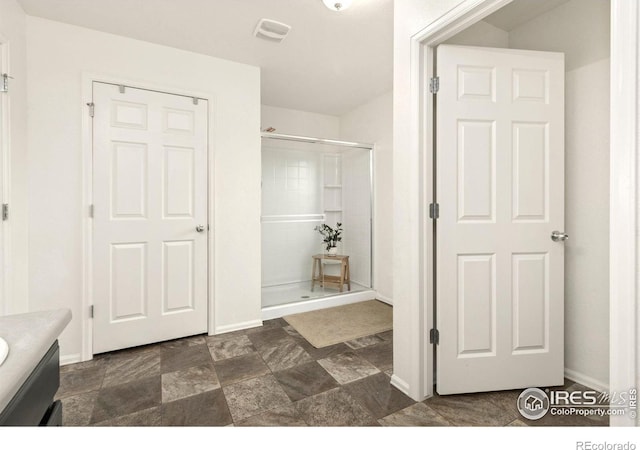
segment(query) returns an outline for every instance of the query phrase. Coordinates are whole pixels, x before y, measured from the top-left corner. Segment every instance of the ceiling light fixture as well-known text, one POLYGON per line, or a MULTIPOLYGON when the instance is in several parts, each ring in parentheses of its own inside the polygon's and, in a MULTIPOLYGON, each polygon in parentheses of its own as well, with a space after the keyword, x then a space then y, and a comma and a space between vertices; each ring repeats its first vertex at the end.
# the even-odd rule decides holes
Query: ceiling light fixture
POLYGON ((341 11, 345 10, 351 5, 352 1, 353 0, 322 0, 325 6, 331 10, 336 11, 341 11))

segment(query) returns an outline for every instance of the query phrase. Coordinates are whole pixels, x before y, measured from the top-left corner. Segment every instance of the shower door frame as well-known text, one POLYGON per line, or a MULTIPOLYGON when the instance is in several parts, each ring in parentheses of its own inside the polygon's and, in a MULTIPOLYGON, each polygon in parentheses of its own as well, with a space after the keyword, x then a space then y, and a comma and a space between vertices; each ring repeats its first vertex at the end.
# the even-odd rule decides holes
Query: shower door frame
MULTIPOLYGON (((375 209, 374 175, 375 159, 374 154, 375 144, 312 137, 296 135, 262 132, 261 138, 268 139, 328 145, 356 149, 361 149, 369 151, 369 183, 370 215, 369 221, 370 233, 370 240, 369 244, 370 252, 369 277, 370 275, 369 290, 375 291, 374 284, 374 270, 375 252, 374 243, 375 229, 374 225, 375 209)), ((309 301, 322 300, 329 298, 341 298, 346 296, 359 294, 359 292, 352 293, 348 292, 341 292, 314 299, 309 301)), ((295 302, 301 304, 306 302, 295 302)))

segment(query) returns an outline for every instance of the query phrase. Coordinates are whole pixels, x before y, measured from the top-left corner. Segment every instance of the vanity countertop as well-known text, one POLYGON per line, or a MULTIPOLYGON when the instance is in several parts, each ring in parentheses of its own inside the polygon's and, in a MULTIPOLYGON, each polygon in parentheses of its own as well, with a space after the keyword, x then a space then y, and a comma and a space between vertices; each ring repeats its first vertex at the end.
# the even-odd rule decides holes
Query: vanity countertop
POLYGON ((5 316, 0 317, 0 336, 9 344, 9 353, 5 361, 0 367, 0 413, 5 408, 64 329, 71 319, 71 311, 67 309, 53 310, 5 316))

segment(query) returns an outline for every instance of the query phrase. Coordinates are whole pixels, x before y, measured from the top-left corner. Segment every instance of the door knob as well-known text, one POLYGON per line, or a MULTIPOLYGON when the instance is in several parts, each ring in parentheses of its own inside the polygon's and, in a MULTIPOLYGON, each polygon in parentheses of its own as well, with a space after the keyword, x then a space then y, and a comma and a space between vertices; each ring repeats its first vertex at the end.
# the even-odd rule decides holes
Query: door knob
POLYGON ((560 242, 568 240, 569 238, 568 234, 558 231, 553 231, 551 235, 551 239, 556 242, 560 241, 560 242))
POLYGON ((205 230, 205 226, 201 225, 197 225, 196 227, 196 231, 200 233, 204 232, 205 230))

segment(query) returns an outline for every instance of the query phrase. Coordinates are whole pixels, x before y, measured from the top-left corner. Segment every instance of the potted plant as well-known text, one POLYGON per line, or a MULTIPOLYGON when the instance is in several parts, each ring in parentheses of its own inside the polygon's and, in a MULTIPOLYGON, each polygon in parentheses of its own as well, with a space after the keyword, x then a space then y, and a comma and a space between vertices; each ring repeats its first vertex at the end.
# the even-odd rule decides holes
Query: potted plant
POLYGON ((322 235, 326 248, 328 254, 333 255, 337 254, 337 243, 341 242, 342 224, 338 222, 335 228, 330 227, 326 224, 319 225, 314 228, 314 230, 319 232, 322 235))

